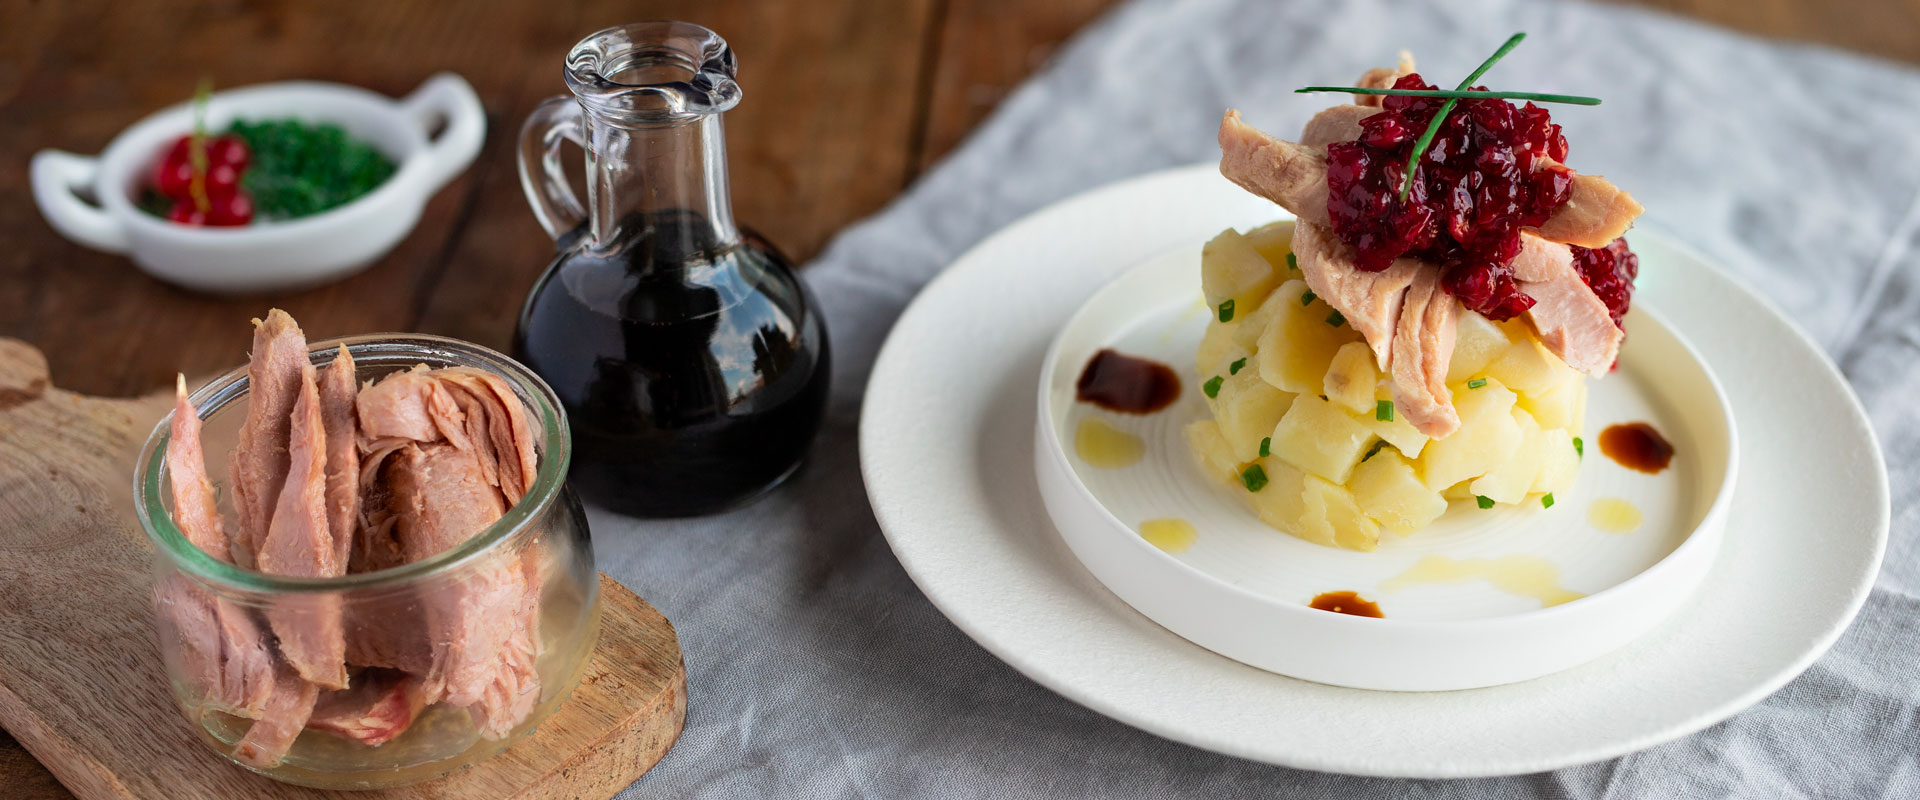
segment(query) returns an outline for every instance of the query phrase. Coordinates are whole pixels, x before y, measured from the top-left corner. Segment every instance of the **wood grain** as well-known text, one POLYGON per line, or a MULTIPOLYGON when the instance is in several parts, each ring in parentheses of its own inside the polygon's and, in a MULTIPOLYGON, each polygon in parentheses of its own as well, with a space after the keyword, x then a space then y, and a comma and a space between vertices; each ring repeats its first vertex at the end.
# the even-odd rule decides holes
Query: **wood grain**
MULTIPOLYGON (((733 205, 738 219, 764 234, 796 259, 810 259, 839 227, 879 209, 908 179, 912 168, 905 153, 913 126, 917 34, 930 24, 933 0, 902 0, 888 3, 828 2, 782 5, 730 0, 681 0, 648 3, 643 15, 630 3, 596 0, 580 7, 572 36, 537 53, 538 68, 525 71, 515 89, 511 118, 518 122, 543 98, 565 92, 556 70, 573 38, 603 27, 646 17, 688 20, 722 33, 736 54, 743 101, 726 116, 733 205)), ((525 294, 553 256, 552 243, 536 224, 520 190, 512 153, 515 128, 495 130, 482 160, 498 165, 482 178, 465 235, 451 248, 447 275, 429 299, 415 328, 505 349, 525 294)))
MULTIPOLYGON (((49 386, 46 360, 20 340, 0 338, 0 529, 9 532, 0 542, 0 722, 80 798, 204 800, 235 797, 316 798, 334 794, 276 783, 233 766, 207 748, 176 708, 152 641, 150 602, 153 554, 134 517, 128 485, 138 447, 168 406, 166 396, 104 401, 49 386)), ((479 797, 536 800, 609 797, 644 773, 670 748, 683 725, 686 693, 684 666, 674 629, 657 611, 613 580, 601 577, 602 624, 597 646, 571 699, 533 733, 501 754, 440 780, 360 796, 406 800, 479 797)), ((20 782, 3 772, 9 788, 47 784, 31 772, 20 782)))
POLYGON ((1119 0, 1055 0, 1045 3, 1020 4, 1017 12, 1002 0, 948 0, 945 18, 930 46, 936 49, 929 75, 925 118, 920 139, 915 143, 917 168, 924 170, 946 155, 1022 81, 1049 60, 1058 46, 1083 26, 1117 4, 1119 0))

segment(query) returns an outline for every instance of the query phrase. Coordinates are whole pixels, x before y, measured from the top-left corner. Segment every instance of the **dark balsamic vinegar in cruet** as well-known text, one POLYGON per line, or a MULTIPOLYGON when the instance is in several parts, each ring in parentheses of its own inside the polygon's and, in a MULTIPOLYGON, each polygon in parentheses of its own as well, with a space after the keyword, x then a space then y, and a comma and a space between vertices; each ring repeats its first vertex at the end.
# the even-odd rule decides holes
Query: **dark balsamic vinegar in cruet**
MULTIPOLYGON (((583 42, 570 60, 569 80, 585 114, 555 108, 558 124, 575 123, 588 151, 590 213, 584 221, 558 236, 560 253, 536 283, 522 311, 513 353, 551 385, 569 416, 573 440, 570 484, 585 497, 616 512, 651 517, 702 515, 742 504, 779 483, 800 465, 825 411, 830 369, 826 332, 819 312, 783 255, 761 239, 739 235, 730 218, 718 118, 738 92, 666 120, 609 113, 575 81, 581 49, 610 34, 620 37, 600 51, 641 48, 647 38, 666 42, 709 70, 723 70, 730 88, 732 63, 717 36, 683 23, 651 23, 606 30, 583 42)), ((544 208, 532 185, 528 193, 544 223, 566 220, 565 209, 544 208)), ((524 138, 545 120, 537 113, 524 138)))

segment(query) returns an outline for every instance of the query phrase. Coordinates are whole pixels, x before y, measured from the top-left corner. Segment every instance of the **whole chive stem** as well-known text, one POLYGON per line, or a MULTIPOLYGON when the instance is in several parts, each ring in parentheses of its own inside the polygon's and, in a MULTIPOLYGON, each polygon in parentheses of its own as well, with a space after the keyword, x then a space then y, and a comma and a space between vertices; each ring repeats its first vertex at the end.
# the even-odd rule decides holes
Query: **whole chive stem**
POLYGON ((1466 99, 1504 99, 1588 106, 1602 105, 1602 100, 1595 97, 1546 93, 1511 91, 1490 91, 1466 89, 1450 90, 1378 89, 1359 87, 1312 86, 1294 90, 1298 93, 1335 92, 1362 95, 1397 96, 1466 99))
MULTIPOLYGON (((1415 144, 1406 164, 1405 173, 1398 196, 1399 202, 1406 202, 1415 178, 1419 159, 1427 151, 1449 113, 1459 103, 1459 98, 1455 97, 1446 100, 1415 144)), ((1524 39, 1527 34, 1520 32, 1511 37, 1457 87, 1456 91, 1467 91, 1495 64, 1502 59, 1524 39)))

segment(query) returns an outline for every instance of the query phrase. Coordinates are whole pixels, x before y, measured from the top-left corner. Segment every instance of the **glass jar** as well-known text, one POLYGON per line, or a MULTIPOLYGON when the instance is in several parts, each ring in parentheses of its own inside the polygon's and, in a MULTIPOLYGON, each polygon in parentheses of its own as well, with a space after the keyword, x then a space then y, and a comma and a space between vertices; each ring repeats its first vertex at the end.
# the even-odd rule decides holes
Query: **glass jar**
MULTIPOLYGON (((317 368, 331 363, 341 343, 353 356, 359 384, 421 364, 434 368, 460 366, 483 369, 504 379, 528 410, 539 458, 534 487, 496 523, 446 551, 402 566, 333 578, 299 579, 236 568, 199 550, 175 527, 165 458, 171 417, 163 420, 146 441, 135 474, 136 511, 156 551, 155 620, 161 655, 179 706, 208 745, 237 764, 285 782, 330 789, 386 788, 437 777, 498 753, 541 723, 568 699, 596 642, 599 620, 598 585, 587 520, 565 479, 571 453, 568 422, 551 390, 527 369, 498 353, 469 343, 434 336, 381 334, 333 340, 311 346, 310 359, 317 368), (520 606, 536 624, 538 698, 517 724, 486 729, 465 709, 436 703, 420 709, 417 677, 391 670, 353 668, 348 688, 333 693, 310 688, 277 659, 265 614, 337 607, 349 649, 380 636, 391 646, 429 646, 423 617, 428 608, 496 583, 505 570, 521 570, 537 606, 520 606), (301 722, 301 729, 284 756, 268 764, 241 745, 255 724, 301 722), (311 701, 313 715, 299 718, 297 707, 311 701), (274 705, 283 697, 295 716, 274 705)), ((224 526, 237 527, 224 456, 234 448, 248 408, 248 374, 244 365, 203 386, 189 397, 203 421, 202 442, 224 526)))
POLYGON ((822 315, 784 256, 758 236, 743 235, 732 219, 722 116, 740 100, 732 53, 720 37, 700 26, 677 22, 651 22, 605 29, 586 38, 571 50, 563 73, 572 95, 547 99, 529 118, 521 133, 519 159, 521 182, 538 220, 557 241, 557 255, 529 293, 514 339, 514 355, 553 386, 574 426, 575 452, 571 482, 590 500, 621 513, 650 517, 703 515, 745 503, 785 480, 805 456, 824 414, 830 370, 827 335, 822 315), (570 140, 586 151, 586 203, 584 208, 570 186, 558 148, 570 140))

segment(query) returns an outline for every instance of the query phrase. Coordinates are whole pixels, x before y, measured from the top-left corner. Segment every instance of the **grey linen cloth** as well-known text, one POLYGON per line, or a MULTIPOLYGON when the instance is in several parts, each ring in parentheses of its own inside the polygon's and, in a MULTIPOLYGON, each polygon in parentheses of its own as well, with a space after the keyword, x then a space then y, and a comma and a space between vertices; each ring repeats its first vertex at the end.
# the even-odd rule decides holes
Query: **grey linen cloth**
POLYGON ((685 734, 670 754, 623 797, 1576 797, 1920 797, 1920 508, 1912 491, 1920 461, 1920 285, 1910 257, 1920 225, 1920 73, 1828 50, 1759 41, 1657 14, 1616 7, 1502 0, 1421 4, 1363 0, 1205 0, 1126 4, 1083 32, 952 155, 880 214, 846 230, 804 274, 828 311, 837 367, 831 416, 808 465, 789 485, 737 513, 689 521, 638 521, 592 512, 600 565, 674 620, 684 645, 691 695, 685 734), (1895 491, 1892 540, 1882 577, 1860 617, 1826 657, 1763 703, 1699 734, 1617 760, 1538 775, 1470 781, 1388 781, 1283 769, 1200 751, 1108 720, 1033 683, 973 643, 928 603, 893 558, 870 513, 858 469, 857 414, 868 371, 887 330, 914 293, 969 245, 1036 208, 1121 177, 1217 158, 1214 133, 1222 109, 1238 106, 1255 125, 1292 135, 1316 109, 1341 98, 1291 95, 1296 86, 1347 82, 1409 47, 1437 84, 1458 80, 1515 30, 1531 34, 1485 81, 1497 87, 1603 96, 1600 109, 1555 108, 1572 144, 1570 164, 1628 187, 1650 209, 1642 224, 1679 234, 1787 310, 1840 364, 1864 401, 1885 447, 1895 491))

